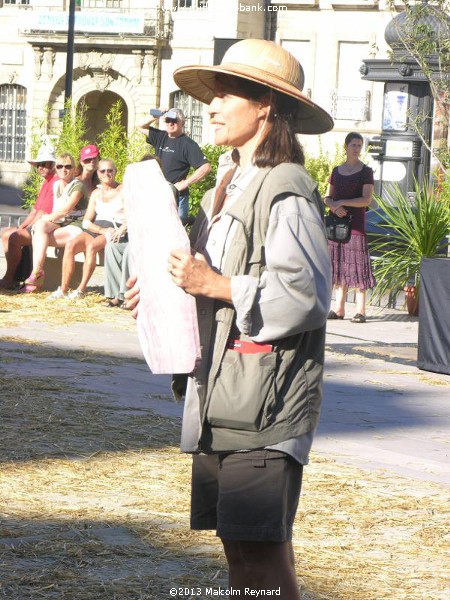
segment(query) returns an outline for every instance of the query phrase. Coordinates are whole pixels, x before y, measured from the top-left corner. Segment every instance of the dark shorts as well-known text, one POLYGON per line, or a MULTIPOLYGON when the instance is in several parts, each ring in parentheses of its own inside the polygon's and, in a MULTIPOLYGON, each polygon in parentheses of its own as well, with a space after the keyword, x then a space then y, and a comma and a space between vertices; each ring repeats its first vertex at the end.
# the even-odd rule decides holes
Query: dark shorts
POLYGON ((300 496, 303 467, 291 457, 281 452, 265 450, 259 450, 250 452, 207 455, 194 455, 192 470, 191 529, 215 529, 219 537, 226 540, 243 541, 272 541, 277 542, 290 541, 292 537, 292 530, 300 496))
MULTIPOLYGON (((102 228, 114 228, 114 223, 109 221, 103 220, 96 220, 95 219, 94 224, 102 228)), ((84 230, 84 232, 89 234, 90 235, 94 238, 95 238, 102 234, 95 232, 96 233, 86 230, 84 230)))

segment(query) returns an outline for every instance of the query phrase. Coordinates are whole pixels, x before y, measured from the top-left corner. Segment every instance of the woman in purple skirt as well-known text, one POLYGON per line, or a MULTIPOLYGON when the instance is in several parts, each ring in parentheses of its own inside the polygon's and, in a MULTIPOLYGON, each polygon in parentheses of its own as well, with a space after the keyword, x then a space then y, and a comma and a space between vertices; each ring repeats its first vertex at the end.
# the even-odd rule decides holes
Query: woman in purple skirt
POLYGON ((332 265, 333 283, 335 290, 335 302, 334 309, 329 312, 328 319, 343 319, 345 315, 345 302, 348 288, 357 288, 356 298, 357 310, 351 321, 355 323, 365 323, 366 290, 372 288, 375 284, 370 262, 370 258, 365 230, 365 217, 366 207, 371 203, 374 186, 373 170, 359 160, 363 145, 363 138, 359 133, 351 132, 345 137, 345 151, 347 157, 345 163, 334 168, 330 177, 327 193, 324 202, 336 216, 342 217, 348 214, 352 215, 351 236, 349 242, 340 242, 328 241, 332 265))

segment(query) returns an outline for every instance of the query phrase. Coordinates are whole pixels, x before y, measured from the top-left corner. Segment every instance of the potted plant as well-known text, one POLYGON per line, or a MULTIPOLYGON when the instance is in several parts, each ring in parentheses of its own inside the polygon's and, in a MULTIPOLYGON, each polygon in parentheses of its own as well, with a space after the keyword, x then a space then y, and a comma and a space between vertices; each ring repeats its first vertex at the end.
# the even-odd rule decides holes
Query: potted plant
POLYGON ((401 291, 405 291, 405 300, 410 314, 417 314, 420 282, 420 264, 423 257, 447 256, 450 228, 450 203, 445 194, 438 196, 432 189, 422 188, 415 181, 415 191, 411 199, 402 192, 397 184, 393 184, 388 199, 376 198, 380 215, 379 227, 387 232, 387 236, 380 236, 372 243, 369 239, 370 250, 378 256, 374 261, 374 273, 377 283, 371 294, 374 300, 380 300, 388 293, 390 298, 396 298, 401 291))

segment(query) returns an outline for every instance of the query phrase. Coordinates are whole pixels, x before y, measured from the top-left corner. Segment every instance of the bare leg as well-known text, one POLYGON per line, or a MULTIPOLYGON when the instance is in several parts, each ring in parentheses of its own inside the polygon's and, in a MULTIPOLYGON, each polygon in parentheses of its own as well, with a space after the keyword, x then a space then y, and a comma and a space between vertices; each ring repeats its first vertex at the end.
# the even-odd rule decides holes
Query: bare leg
POLYGON ((2 241, 5 257, 8 253, 9 237, 13 232, 18 231, 18 227, 9 227, 2 230, 2 241))
POLYGON ((97 253, 105 247, 106 243, 106 239, 104 235, 100 235, 95 238, 91 238, 91 241, 86 245, 85 260, 83 267, 82 279, 78 288, 79 292, 84 292, 91 277, 95 269, 96 265, 96 259, 97 253))
POLYGON ((357 313, 364 315, 365 315, 366 309, 366 290, 360 289, 358 289, 356 293, 356 301, 357 313))
POLYGON ((87 237, 92 237, 85 233, 83 233, 65 243, 62 267, 61 290, 65 293, 68 291, 75 268, 75 255, 86 250, 87 237))
POLYGON ((346 298, 348 290, 348 286, 344 284, 339 286, 335 286, 335 311, 337 315, 342 317, 345 316, 345 306, 346 298))
POLYGON ((33 237, 33 272, 37 273, 42 270, 45 262, 46 252, 49 245, 56 245, 53 232, 59 228, 56 224, 40 220, 35 225, 33 237))
POLYGON ((251 542, 222 540, 229 567, 229 587, 240 590, 243 596, 245 587, 254 590, 275 590, 282 589, 279 597, 283 600, 301 600, 295 570, 294 554, 291 542, 251 542))
POLYGON ((8 286, 12 284, 14 280, 14 275, 22 257, 22 247, 27 246, 31 246, 32 242, 31 235, 27 229, 8 228, 3 231, 2 238, 5 255, 7 263, 7 269, 3 278, 0 283, 0 286, 8 286))

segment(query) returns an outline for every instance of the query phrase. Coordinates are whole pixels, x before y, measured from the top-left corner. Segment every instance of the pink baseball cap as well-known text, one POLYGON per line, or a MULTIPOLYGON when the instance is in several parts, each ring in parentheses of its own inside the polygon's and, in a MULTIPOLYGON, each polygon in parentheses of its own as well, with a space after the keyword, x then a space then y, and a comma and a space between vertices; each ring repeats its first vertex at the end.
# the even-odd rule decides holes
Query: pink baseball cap
POLYGON ((99 150, 97 146, 93 145, 87 145, 81 149, 80 158, 81 161, 83 161, 87 158, 94 158, 99 156, 99 150))

